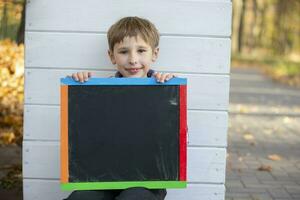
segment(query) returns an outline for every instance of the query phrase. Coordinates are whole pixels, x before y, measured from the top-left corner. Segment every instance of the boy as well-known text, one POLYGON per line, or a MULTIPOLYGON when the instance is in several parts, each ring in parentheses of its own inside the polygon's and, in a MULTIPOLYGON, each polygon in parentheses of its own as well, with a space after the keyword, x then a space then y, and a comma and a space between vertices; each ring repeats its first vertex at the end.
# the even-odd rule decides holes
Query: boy
MULTIPOLYGON (((108 54, 110 58, 112 63, 117 66, 118 71, 115 75, 115 77, 137 77, 141 78, 146 77, 151 77, 151 75, 157 79, 157 81, 162 83, 174 77, 174 75, 169 73, 162 74, 149 69, 150 65, 155 62, 158 56, 159 50, 158 46, 159 42, 159 34, 156 28, 150 21, 136 17, 127 17, 120 20, 110 27, 107 35, 108 39, 109 47, 108 54)), ((82 82, 89 80, 87 79, 92 76, 92 72, 79 72, 71 74, 74 80, 82 82)))
MULTIPOLYGON (((171 73, 164 73, 166 74, 155 72, 150 68, 151 64, 155 62, 158 56, 159 50, 158 46, 159 42, 159 33, 153 24, 148 20, 137 17, 126 17, 121 19, 110 27, 107 35, 109 46, 108 54, 113 65, 116 65, 118 71, 116 72, 115 77, 132 77, 137 78, 150 77, 154 77, 157 81, 162 83, 169 80, 175 76, 171 73)), ((121 200, 163 200, 166 195, 166 189, 154 189, 150 190, 145 188, 136 187, 138 188, 130 188, 123 190, 108 190, 86 191, 74 191, 66 200, 114 200, 112 199, 121 200)), ((92 76, 92 72, 80 72, 71 74, 74 80, 82 82, 87 81, 92 76)))

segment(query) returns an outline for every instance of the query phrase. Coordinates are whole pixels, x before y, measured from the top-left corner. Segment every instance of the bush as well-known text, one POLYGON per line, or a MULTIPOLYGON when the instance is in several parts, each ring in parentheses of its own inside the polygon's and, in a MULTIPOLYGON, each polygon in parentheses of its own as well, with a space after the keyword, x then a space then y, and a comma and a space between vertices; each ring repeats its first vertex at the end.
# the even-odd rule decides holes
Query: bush
POLYGON ((15 143, 21 145, 23 128, 22 129, 23 121, 23 105, 24 93, 23 95, 24 87, 24 44, 18 45, 10 40, 2 40, 0 43, 0 145, 7 144, 15 143))

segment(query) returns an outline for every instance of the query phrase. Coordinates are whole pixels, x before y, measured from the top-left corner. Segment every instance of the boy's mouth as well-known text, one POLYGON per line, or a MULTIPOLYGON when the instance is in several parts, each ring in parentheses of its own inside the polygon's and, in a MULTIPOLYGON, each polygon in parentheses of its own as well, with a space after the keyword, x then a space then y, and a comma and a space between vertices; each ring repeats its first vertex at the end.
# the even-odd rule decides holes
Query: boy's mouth
POLYGON ((138 73, 140 69, 141 71, 141 68, 128 68, 130 69, 126 69, 129 73, 134 74, 138 73))

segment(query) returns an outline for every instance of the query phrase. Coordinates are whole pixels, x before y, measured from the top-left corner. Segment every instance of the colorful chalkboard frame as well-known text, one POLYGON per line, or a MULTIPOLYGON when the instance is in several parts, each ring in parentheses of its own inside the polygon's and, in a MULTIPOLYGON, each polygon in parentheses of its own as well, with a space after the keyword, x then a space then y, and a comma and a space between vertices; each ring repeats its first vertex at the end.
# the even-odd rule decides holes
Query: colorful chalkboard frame
POLYGON ((187 159, 187 96, 186 89, 187 80, 184 78, 174 78, 164 83, 159 83, 153 78, 91 78, 85 83, 76 82, 71 77, 61 78, 61 180, 61 190, 85 190, 108 189, 123 189, 131 187, 145 187, 150 189, 163 188, 185 188, 187 183, 186 177, 187 159), (76 86, 83 86, 87 87, 92 86, 146 86, 176 86, 178 89, 178 103, 179 101, 178 109, 179 117, 178 137, 179 141, 178 142, 178 176, 177 180, 136 181, 132 180, 128 181, 100 181, 86 182, 82 181, 78 182, 70 179, 69 158, 70 151, 69 146, 69 105, 70 101, 69 96, 70 88, 76 86))

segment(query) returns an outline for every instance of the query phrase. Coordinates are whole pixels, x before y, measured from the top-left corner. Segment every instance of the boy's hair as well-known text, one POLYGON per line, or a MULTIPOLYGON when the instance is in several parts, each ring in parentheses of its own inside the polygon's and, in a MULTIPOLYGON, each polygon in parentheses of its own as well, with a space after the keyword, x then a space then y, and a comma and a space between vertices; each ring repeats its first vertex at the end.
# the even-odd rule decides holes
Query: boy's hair
POLYGON ((149 20, 141 18, 134 16, 136 17, 125 17, 121 19, 111 26, 108 31, 107 35, 109 47, 110 50, 113 51, 114 45, 122 41, 126 37, 135 37, 139 36, 148 44, 152 47, 152 51, 154 48, 158 47, 159 41, 159 33, 154 24, 149 21, 149 20))

